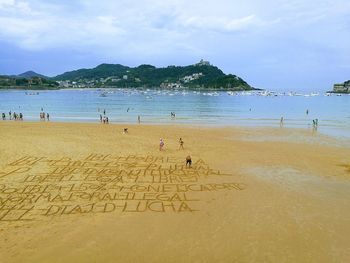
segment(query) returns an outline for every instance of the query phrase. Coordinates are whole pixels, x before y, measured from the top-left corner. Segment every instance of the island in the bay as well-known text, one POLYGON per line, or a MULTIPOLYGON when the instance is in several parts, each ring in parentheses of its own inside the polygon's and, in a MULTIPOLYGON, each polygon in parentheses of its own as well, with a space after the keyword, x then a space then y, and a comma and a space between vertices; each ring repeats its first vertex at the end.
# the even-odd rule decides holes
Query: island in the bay
POLYGON ((334 84, 333 89, 333 93, 350 93, 350 80, 349 80, 339 84, 334 84))
POLYGON ((153 88, 174 89, 181 88, 200 89, 241 91, 248 90, 253 90, 254 88, 241 78, 232 74, 226 74, 217 67, 212 65, 207 61, 202 60, 198 63, 187 66, 171 66, 160 68, 150 65, 141 65, 137 67, 130 67, 117 64, 103 64, 91 69, 81 69, 63 73, 54 77, 47 77, 31 71, 15 76, 0 76, 0 89, 50 89, 73 88, 153 88))

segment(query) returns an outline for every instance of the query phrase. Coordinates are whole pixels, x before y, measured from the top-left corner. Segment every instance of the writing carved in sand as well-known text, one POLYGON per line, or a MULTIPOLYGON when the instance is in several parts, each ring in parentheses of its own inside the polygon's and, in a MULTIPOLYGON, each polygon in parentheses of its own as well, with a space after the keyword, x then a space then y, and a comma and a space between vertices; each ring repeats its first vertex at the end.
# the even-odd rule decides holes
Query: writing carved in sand
POLYGON ((6 165, 0 172, 0 222, 36 220, 47 217, 81 214, 121 212, 122 213, 140 213, 144 212, 163 213, 191 213, 199 210, 199 203, 204 201, 209 196, 205 193, 224 191, 241 191, 245 189, 245 185, 238 182, 231 182, 232 175, 222 173, 218 170, 210 168, 208 164, 201 159, 194 162, 190 168, 185 165, 184 160, 171 157, 143 156, 130 155, 122 156, 91 154, 89 156, 79 159, 64 157, 53 159, 45 157, 25 156, 6 165))

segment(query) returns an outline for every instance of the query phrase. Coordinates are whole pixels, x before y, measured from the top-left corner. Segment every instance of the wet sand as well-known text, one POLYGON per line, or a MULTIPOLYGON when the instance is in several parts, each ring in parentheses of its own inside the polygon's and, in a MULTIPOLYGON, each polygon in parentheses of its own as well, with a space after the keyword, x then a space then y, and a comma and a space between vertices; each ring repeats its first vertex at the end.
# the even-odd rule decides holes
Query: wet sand
POLYGON ((350 147, 342 142, 307 130, 271 128, 213 128, 182 126, 112 125, 54 123, 0 122, 0 262, 350 262, 350 147), (186 155, 191 155, 193 163, 191 168, 184 167, 186 155), (164 151, 159 151, 159 138, 164 138, 165 146, 164 151), (180 137, 184 140, 184 150, 179 149, 178 141, 180 137), (129 134, 122 133, 124 126, 129 128, 129 134))

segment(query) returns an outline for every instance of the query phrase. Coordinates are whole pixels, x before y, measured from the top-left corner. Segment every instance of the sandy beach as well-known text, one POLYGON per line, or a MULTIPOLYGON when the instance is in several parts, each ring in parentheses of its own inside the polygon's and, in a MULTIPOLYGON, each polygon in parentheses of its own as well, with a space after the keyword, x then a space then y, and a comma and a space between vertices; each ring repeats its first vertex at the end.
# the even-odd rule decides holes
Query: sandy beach
POLYGON ((78 123, 12 122, 3 121, 0 125, 0 262, 226 262, 350 262, 350 148, 348 143, 316 133, 311 130, 276 128, 201 127, 161 125, 111 125, 78 123), (189 154, 192 158, 192 168, 185 167, 185 159, 189 154), (159 151, 159 138, 165 141, 164 151, 159 151), (184 140, 184 149, 179 149, 179 137, 184 140), (127 126, 129 133, 122 133, 127 126))

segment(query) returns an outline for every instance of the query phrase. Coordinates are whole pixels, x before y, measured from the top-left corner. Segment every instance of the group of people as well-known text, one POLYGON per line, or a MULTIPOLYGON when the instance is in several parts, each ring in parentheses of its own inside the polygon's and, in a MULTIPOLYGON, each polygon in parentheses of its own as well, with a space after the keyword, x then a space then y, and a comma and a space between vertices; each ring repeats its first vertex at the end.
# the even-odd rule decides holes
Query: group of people
MULTIPOLYGON (((312 120, 313 126, 314 127, 312 128, 317 129, 318 125, 318 119, 314 119, 312 120)), ((281 128, 284 124, 284 119, 283 115, 280 119, 280 126, 281 128)), ((307 108, 306 113, 307 116, 309 114, 309 110, 307 108)))
POLYGON ((44 114, 46 113, 42 111, 41 113, 40 111, 40 121, 46 121, 44 120, 50 121, 50 117, 49 113, 44 114))
MULTIPOLYGON (((186 158, 186 167, 192 168, 191 167, 192 163, 192 160, 190 155, 189 154, 186 158)), ((160 137, 159 150, 162 151, 165 145, 164 140, 161 138, 160 137)), ((184 149, 184 142, 181 137, 179 140, 179 149, 184 149)))
MULTIPOLYGON (((18 114, 15 112, 12 113, 10 110, 8 114, 9 116, 9 120, 21 120, 22 122, 23 118, 23 114, 21 113, 18 114)), ((2 113, 2 120, 6 120, 6 114, 4 113, 2 113)))
MULTIPOLYGON (((101 123, 107 124, 109 123, 109 119, 106 115, 106 110, 104 109, 103 111, 99 108, 98 107, 98 112, 104 112, 103 113, 103 114, 101 113, 99 118, 101 123)), ((174 119, 176 117, 176 113, 174 112, 169 113, 171 114, 171 118, 174 119)), ((141 122, 141 116, 139 115, 138 114, 137 119, 138 124, 142 123, 141 122)), ((129 112, 130 108, 127 108, 127 112, 129 112)))
MULTIPOLYGON (((165 144, 163 139, 161 138, 160 137, 159 149, 161 152, 164 148, 165 144)), ((182 138, 179 138, 179 151, 180 149, 184 150, 184 146, 183 146, 184 144, 184 140, 183 142, 182 138)))
MULTIPOLYGON (((11 120, 16 120, 23 121, 23 115, 22 113, 18 113, 9 111, 8 115, 8 119, 11 120)), ((43 121, 47 120, 48 121, 50 120, 50 116, 49 113, 47 113, 43 112, 43 109, 41 109, 40 116, 40 120, 43 121)), ((5 113, 2 113, 2 120, 6 120, 7 118, 5 113)))
MULTIPOLYGON (((104 108, 103 113, 103 114, 104 115, 100 114, 100 122, 104 124, 109 124, 109 119, 106 115, 106 111, 104 108)), ((102 109, 98 108, 98 112, 101 112, 101 110, 102 109)))
POLYGON ((103 117, 100 113, 100 122, 104 124, 109 124, 109 118, 106 116, 104 115, 103 117))

